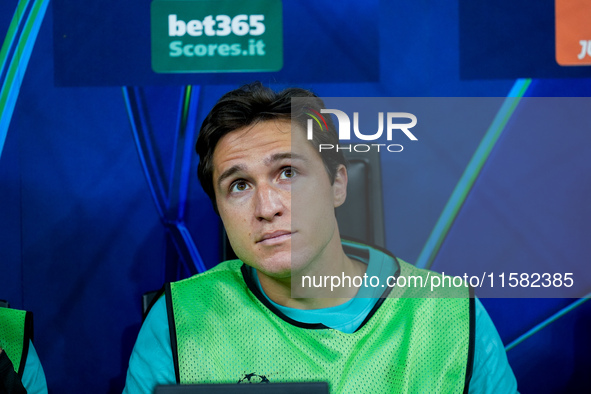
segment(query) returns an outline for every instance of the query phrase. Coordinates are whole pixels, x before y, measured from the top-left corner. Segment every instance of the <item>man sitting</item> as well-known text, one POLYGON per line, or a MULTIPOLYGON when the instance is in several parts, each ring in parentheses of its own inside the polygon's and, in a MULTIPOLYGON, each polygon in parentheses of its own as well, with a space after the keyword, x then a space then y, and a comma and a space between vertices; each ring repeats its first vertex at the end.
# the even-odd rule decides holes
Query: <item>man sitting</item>
POLYGON ((346 285, 329 290, 302 286, 302 277, 324 277, 334 275, 349 277, 377 276, 383 284, 388 278, 428 274, 377 248, 341 240, 334 209, 345 202, 347 182, 346 159, 336 150, 319 153, 318 146, 323 143, 338 145, 338 137, 333 123, 326 117, 328 130, 314 132, 311 142, 306 139, 306 110, 291 107, 292 98, 307 97, 306 107, 319 112, 325 104, 309 91, 293 88, 276 93, 256 82, 228 93, 221 98, 203 122, 197 144, 200 182, 220 216, 238 260, 225 262, 206 272, 167 286, 166 295, 155 304, 144 323, 131 356, 125 393, 150 393, 157 384, 269 382, 309 381, 328 381, 331 392, 401 392, 416 393, 439 392, 516 392, 516 383, 497 332, 479 301, 475 300, 466 286, 447 296, 423 297, 424 293, 389 287, 379 289, 346 285))

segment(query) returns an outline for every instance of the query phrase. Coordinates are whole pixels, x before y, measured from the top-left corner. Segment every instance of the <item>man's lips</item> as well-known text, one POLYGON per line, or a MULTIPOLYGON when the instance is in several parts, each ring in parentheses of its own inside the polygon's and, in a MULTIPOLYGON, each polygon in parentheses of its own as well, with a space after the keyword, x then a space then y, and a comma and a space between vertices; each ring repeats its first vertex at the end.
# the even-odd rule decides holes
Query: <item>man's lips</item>
POLYGON ((291 238, 292 232, 284 230, 279 230, 273 232, 267 233, 262 235, 258 241, 257 239, 257 243, 260 243, 268 245, 280 243, 287 240, 291 238))

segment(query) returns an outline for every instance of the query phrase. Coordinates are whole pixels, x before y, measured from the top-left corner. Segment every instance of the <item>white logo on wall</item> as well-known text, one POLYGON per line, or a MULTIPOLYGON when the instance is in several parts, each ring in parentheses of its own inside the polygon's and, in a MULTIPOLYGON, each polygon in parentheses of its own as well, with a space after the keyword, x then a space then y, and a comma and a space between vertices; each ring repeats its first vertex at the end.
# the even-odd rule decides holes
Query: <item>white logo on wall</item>
POLYGON ((586 56, 590 56, 591 58, 591 40, 580 40, 579 43, 580 44, 582 49, 578 56, 578 59, 581 60, 586 56))

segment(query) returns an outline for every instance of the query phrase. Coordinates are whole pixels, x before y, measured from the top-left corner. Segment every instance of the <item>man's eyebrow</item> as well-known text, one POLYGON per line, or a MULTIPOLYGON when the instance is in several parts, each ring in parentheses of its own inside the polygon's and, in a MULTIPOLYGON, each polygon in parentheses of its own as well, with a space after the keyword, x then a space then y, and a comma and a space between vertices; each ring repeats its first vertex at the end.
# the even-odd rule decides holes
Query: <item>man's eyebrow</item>
POLYGON ((273 155, 269 157, 264 160, 265 165, 269 165, 275 162, 285 159, 292 159, 306 161, 308 160, 303 156, 292 152, 285 152, 283 153, 278 153, 273 155))
POLYGON ((221 185, 224 180, 232 176, 236 173, 245 170, 245 166, 239 164, 231 167, 225 171, 221 174, 217 181, 218 188, 221 188, 221 185))

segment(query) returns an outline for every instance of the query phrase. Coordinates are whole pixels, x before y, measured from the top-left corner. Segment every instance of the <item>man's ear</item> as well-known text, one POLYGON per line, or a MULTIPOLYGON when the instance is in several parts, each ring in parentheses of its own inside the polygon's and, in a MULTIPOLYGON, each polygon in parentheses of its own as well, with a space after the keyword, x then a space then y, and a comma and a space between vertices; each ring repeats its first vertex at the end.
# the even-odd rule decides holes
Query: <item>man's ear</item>
POLYGON ((334 208, 338 207, 342 205, 346 200, 347 192, 348 176, 346 167, 343 165, 339 165, 336 172, 334 181, 332 186, 333 190, 334 208))

